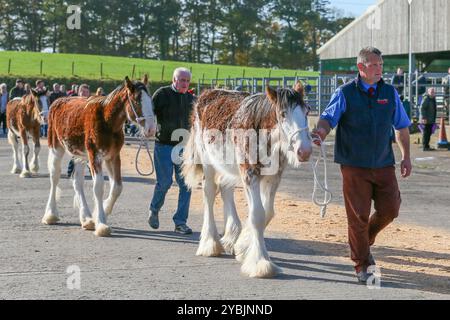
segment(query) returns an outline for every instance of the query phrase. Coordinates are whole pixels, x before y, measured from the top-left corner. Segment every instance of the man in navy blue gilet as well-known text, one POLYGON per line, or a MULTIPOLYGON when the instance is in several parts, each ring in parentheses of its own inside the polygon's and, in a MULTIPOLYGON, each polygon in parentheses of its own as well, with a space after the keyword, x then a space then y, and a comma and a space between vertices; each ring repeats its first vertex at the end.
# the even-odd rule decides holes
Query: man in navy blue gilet
POLYGON ((391 136, 392 126, 396 131, 396 139, 402 155, 400 167, 402 177, 407 178, 411 173, 412 167, 410 158, 409 131, 410 122, 397 92, 393 86, 384 82, 382 78, 383 64, 382 53, 377 49, 370 46, 361 50, 358 56, 357 65, 359 72, 356 78, 337 89, 327 107, 320 117, 316 128, 313 132, 324 140, 332 128, 336 127, 335 162, 340 164, 343 181, 343 191, 348 223, 348 230, 351 258, 355 264, 356 275, 359 282, 365 284, 373 274, 369 266, 375 265, 375 261, 370 251, 370 246, 374 244, 377 234, 394 220, 398 216, 401 200, 400 193, 395 172, 395 163, 391 136), (375 212, 370 216, 372 200, 374 201, 375 212))

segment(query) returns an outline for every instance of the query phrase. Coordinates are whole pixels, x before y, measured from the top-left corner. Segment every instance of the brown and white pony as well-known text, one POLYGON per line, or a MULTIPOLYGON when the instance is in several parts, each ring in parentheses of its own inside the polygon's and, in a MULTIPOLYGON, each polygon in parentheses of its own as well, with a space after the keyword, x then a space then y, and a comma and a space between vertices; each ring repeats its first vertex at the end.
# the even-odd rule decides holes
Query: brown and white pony
POLYGON ((61 171, 61 161, 66 151, 75 158, 75 165, 73 177, 73 185, 75 192, 74 203, 79 209, 79 215, 82 228, 88 230, 95 230, 95 236, 107 236, 111 235, 111 229, 106 223, 106 215, 111 213, 114 205, 122 190, 121 163, 120 152, 124 142, 123 124, 127 119, 139 125, 147 137, 154 135, 156 130, 152 99, 146 88, 148 80, 146 75, 142 82, 131 82, 127 76, 124 83, 105 97, 101 96, 88 98, 79 97, 61 98, 53 102, 49 115, 49 126, 48 137, 49 153, 48 166, 50 174, 51 186, 49 198, 42 224, 54 224, 59 220, 59 216, 56 204, 56 190, 61 171), (95 209, 93 218, 87 204, 83 188, 85 161, 89 162, 94 186, 95 209), (104 182, 102 167, 104 161, 110 181, 110 190, 108 198, 103 202, 104 182))
POLYGON ((194 188, 203 176, 204 217, 199 246, 196 254, 200 256, 217 256, 225 251, 236 255, 236 259, 242 263, 241 271, 251 277, 271 277, 281 270, 271 262, 264 241, 264 230, 274 216, 274 198, 284 169, 288 163, 297 167, 301 162, 308 161, 312 151, 312 146, 307 123, 308 109, 303 100, 303 87, 298 83, 294 89, 278 89, 266 88, 266 94, 250 95, 246 93, 220 90, 207 90, 200 95, 194 107, 192 118, 193 124, 183 157, 183 172, 187 185, 194 188), (249 212, 246 225, 241 233, 241 225, 234 202, 234 187, 239 182, 243 183, 248 203, 249 212), (213 213, 215 196, 219 189, 224 203, 225 229, 224 236, 220 240, 213 213))
POLYGON ((39 160, 38 156, 40 151, 40 126, 46 122, 49 107, 47 91, 35 91, 33 88, 30 93, 20 98, 16 98, 8 102, 7 107, 7 114, 8 140, 12 147, 13 151, 13 157, 14 161, 11 173, 16 174, 20 173, 20 178, 31 177, 31 173, 37 173, 39 169, 39 160), (30 148, 28 142, 30 136, 34 143, 34 154, 31 163, 31 171, 28 159, 30 148), (22 166, 19 160, 18 149, 18 137, 20 137, 22 145, 22 166))

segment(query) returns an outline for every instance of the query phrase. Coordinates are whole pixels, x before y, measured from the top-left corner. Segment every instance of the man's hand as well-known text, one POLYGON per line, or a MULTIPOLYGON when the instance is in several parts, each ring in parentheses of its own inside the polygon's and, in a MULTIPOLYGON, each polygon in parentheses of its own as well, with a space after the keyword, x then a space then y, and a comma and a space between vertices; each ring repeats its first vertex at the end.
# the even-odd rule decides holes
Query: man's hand
POLYGON ((410 176, 412 171, 412 166, 410 158, 406 158, 408 159, 403 159, 401 162, 401 167, 400 165, 401 172, 401 176, 404 178, 406 178, 410 176))
POLYGON ((314 135, 320 137, 320 141, 318 140, 313 140, 314 143, 319 146, 321 145, 321 141, 323 142, 325 139, 327 135, 327 131, 323 128, 314 128, 311 133, 314 139, 314 135))

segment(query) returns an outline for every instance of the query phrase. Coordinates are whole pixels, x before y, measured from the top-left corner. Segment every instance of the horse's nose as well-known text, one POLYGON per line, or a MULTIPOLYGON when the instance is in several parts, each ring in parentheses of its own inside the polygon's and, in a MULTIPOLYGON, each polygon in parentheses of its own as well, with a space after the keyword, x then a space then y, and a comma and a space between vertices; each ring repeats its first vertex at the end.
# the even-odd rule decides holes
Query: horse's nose
POLYGON ((297 151, 297 157, 299 162, 305 162, 309 161, 310 155, 311 157, 312 150, 311 146, 310 148, 299 148, 297 151))

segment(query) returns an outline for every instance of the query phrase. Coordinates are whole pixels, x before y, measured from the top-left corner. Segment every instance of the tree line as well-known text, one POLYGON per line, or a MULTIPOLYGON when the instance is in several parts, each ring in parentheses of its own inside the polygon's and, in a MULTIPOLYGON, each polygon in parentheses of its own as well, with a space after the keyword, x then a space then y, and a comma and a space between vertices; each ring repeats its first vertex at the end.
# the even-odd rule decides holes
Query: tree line
POLYGON ((6 50, 46 51, 64 53, 73 53, 96 54, 193 62, 296 69, 317 68, 318 64, 317 49, 354 19, 330 7, 329 0, 126 0, 74 0, 70 1, 56 0, 0 0, 0 48, 6 50), (81 10, 80 19, 80 28, 72 30, 67 27, 67 21, 71 14, 67 12, 68 5, 78 5, 81 10))

